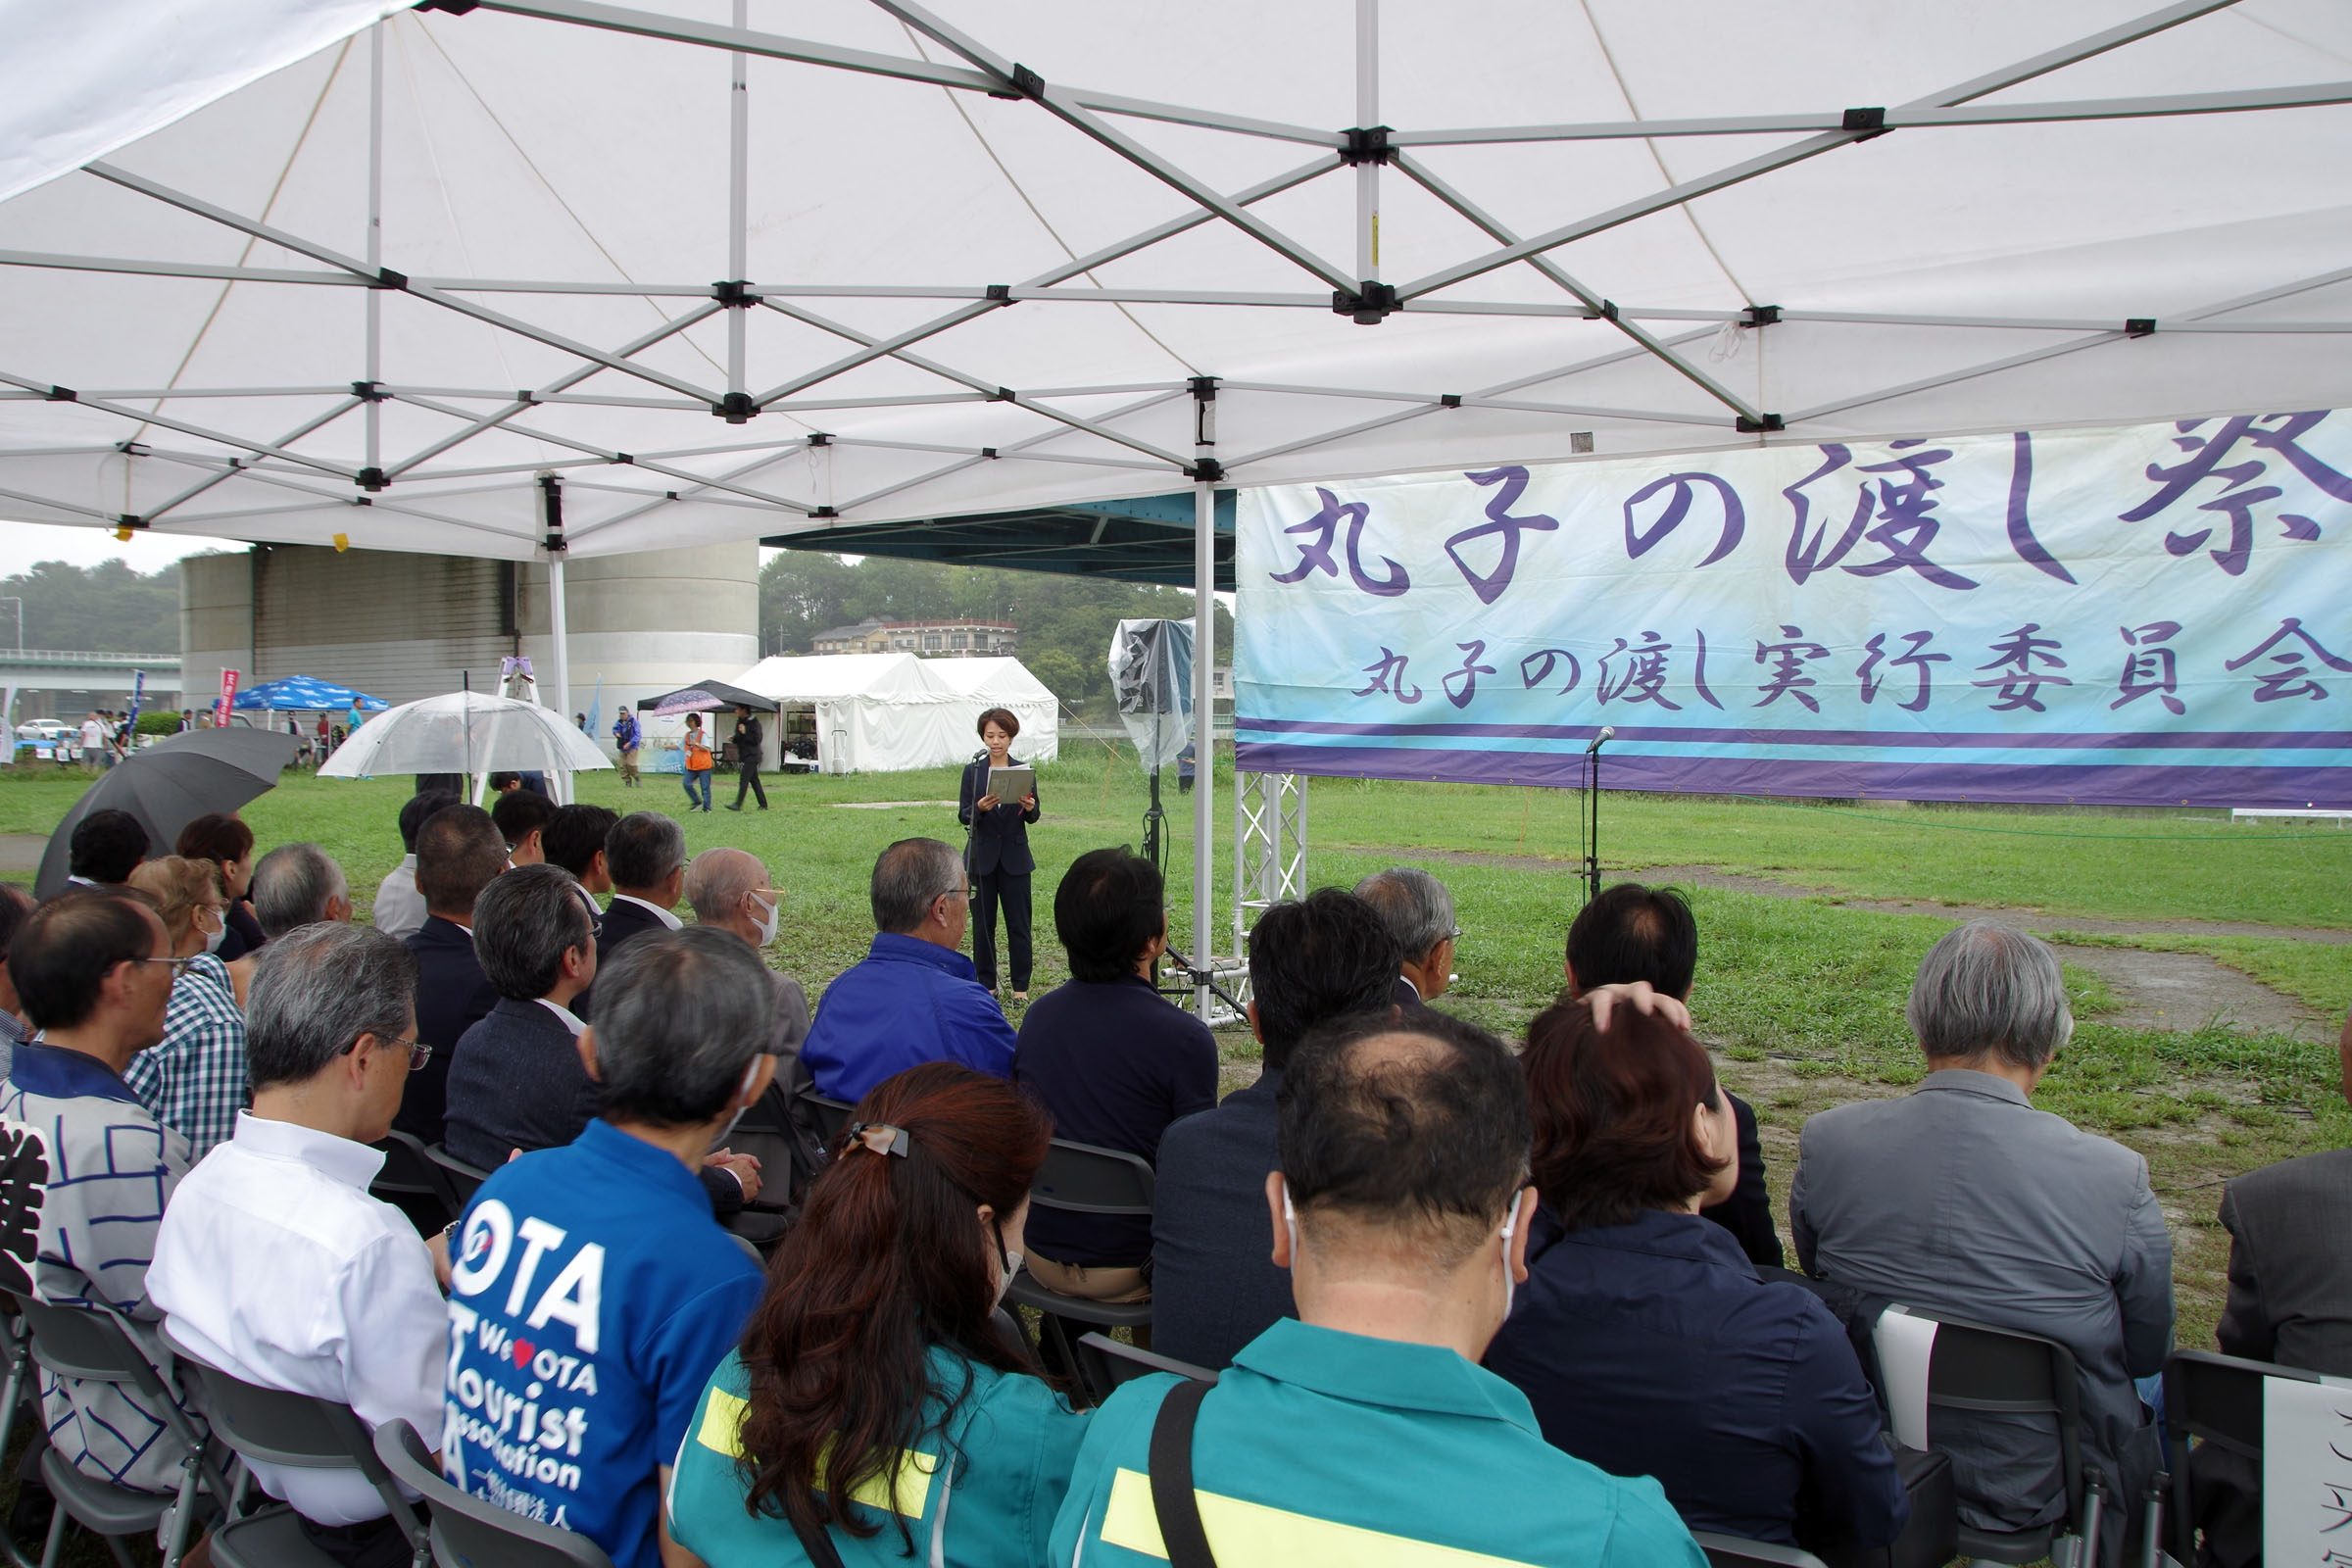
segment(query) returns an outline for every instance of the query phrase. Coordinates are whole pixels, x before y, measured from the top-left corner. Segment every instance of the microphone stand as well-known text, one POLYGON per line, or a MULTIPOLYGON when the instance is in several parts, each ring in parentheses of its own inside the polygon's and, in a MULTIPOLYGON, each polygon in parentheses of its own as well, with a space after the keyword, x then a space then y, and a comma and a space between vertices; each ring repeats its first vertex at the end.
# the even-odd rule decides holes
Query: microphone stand
POLYGON ((1585 799, 1580 827, 1585 850, 1584 876, 1587 883, 1588 903, 1600 893, 1600 864, 1597 852, 1599 808, 1599 750, 1612 731, 1605 731, 1595 737, 1585 753, 1583 781, 1585 799))
POLYGON ((1205 987, 1242 1018, 1247 1019, 1247 1009, 1241 1002, 1218 985, 1211 971, 1197 966, 1179 951, 1171 946, 1165 950, 1165 956, 1186 977, 1186 984, 1180 989, 1159 987, 1160 994, 1170 996, 1189 996, 1205 987))

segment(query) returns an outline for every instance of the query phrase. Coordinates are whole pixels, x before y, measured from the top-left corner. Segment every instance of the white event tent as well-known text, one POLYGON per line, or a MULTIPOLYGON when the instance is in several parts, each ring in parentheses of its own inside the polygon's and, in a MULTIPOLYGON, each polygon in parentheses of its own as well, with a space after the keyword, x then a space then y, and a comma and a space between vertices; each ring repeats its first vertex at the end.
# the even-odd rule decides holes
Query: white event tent
POLYGON ((813 708, 820 772, 896 771, 944 766, 964 761, 978 747, 966 712, 976 712, 960 695, 930 676, 924 661, 906 653, 769 657, 729 682, 775 703, 780 710, 803 706, 813 708))
MULTIPOLYGON (((1246 0, 1121 8, 1065 0, 436 0, 432 15, 370 0, 115 0, 104 7, 0 0, 0 510, 26 520, 548 561, 559 608, 564 558, 1196 488, 1198 581, 1213 580, 1211 488, 1517 462, 2332 407, 2350 403, 2352 9, 2335 0, 1977 0, 1963 6, 1807 0, 1731 11, 1718 0, 1495 0, 1476 6, 1246 0)), ((1207 931, 1211 793, 1196 792, 1198 930, 1207 931)), ((1195 715, 1208 720, 1209 636, 1204 592, 1195 715)))
POLYGON ((1013 713, 1020 726, 1014 753, 1025 761, 1050 761, 1057 759, 1059 703, 1055 695, 1015 658, 938 659, 922 661, 926 674, 961 698, 965 733, 975 733, 981 712, 1000 707, 1013 713))

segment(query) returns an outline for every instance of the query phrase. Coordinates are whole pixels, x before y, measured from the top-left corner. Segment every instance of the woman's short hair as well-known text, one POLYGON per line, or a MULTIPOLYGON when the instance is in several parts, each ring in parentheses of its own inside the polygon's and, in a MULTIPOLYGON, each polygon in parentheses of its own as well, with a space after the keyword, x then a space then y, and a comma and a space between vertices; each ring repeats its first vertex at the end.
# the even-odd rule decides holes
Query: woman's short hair
POLYGON ((1697 1145, 1692 1115, 1697 1106, 1721 1104, 1711 1061, 1695 1039, 1658 1014, 1618 1006, 1605 1032, 1595 1027, 1589 1004, 1580 1000, 1557 1002, 1531 1022, 1521 1059, 1528 1083, 1534 1129, 1532 1171, 1540 1195, 1568 1230, 1629 1223, 1644 1209, 1678 1207, 1705 1191, 1723 1167, 1697 1145))
POLYGON ((126 884, 152 896, 166 928, 175 945, 194 930, 196 910, 205 904, 220 905, 226 899, 216 863, 209 858, 195 858, 174 855, 145 861, 131 872, 126 884))
POLYGON ((232 813, 211 813, 193 818, 180 832, 175 843, 175 854, 183 858, 211 860, 221 865, 246 859, 254 847, 255 837, 250 827, 232 813))
POLYGON ((978 716, 975 733, 984 736, 986 730, 992 722, 1002 728, 1009 738, 1017 737, 1020 730, 1020 720, 1008 710, 1000 707, 986 710, 978 716))
POLYGON ((746 1329, 740 1352, 751 1386, 740 1445, 749 1506, 760 1514, 871 1538, 882 1528, 874 1511, 836 1509, 829 1499, 854 1496, 900 1465, 902 1449, 931 1446, 972 1386, 969 1377, 937 1379, 930 1356, 935 1347, 963 1361, 1006 1372, 1036 1372, 995 1333, 989 1261, 1002 1245, 982 1228, 975 1210, 988 1204, 1001 1224, 1019 1209, 1047 1153, 1053 1128, 1045 1110, 1011 1085, 959 1064, 938 1060, 906 1069, 869 1090, 832 1145, 832 1156, 769 1268, 767 1291, 746 1329), (934 1425, 925 1424, 924 1409, 934 1395, 945 1406, 934 1425))

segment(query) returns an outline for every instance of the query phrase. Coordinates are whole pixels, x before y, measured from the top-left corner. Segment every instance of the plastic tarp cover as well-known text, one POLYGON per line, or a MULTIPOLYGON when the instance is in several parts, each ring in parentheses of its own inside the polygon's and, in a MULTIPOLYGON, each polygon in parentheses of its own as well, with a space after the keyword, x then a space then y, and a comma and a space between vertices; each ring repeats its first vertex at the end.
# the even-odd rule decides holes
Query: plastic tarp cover
POLYGON ((1354 8, 1231 0, 1110 9, 1077 0, 934 0, 937 23, 860 0, 751 0, 743 92, 717 0, 531 0, 530 11, 398 12, 356 36, 377 0, 0 2, 0 514, 38 521, 526 560, 543 555, 540 472, 555 474, 574 558, 1170 491, 1196 454, 1192 377, 1216 376, 1215 458, 1241 488, 1533 463, 2351 407, 2350 7, 2337 0, 1981 0, 1942 6, 1784 0, 1766 27, 1724 26, 1721 0, 1379 7, 1377 100, 1358 101, 1354 8), (1389 163, 1347 164, 1345 126, 1395 126, 1389 163), (746 108, 741 176, 733 165, 730 101, 746 108), (1051 108, 1012 83, 1012 61, 1033 69, 1051 108))

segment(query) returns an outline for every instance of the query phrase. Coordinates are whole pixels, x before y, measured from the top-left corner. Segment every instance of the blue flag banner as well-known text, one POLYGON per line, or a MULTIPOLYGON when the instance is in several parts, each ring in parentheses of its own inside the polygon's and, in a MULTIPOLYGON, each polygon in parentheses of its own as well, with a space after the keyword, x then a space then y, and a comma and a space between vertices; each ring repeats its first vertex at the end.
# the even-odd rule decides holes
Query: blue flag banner
POLYGON ((2323 411, 2183 420, 2136 427, 1780 447, 1246 490, 1240 499, 1235 685, 1238 762, 1248 770, 1574 786, 1587 745, 1607 725, 1612 787, 1667 791, 2151 806, 2352 807, 2352 414, 2323 411))

